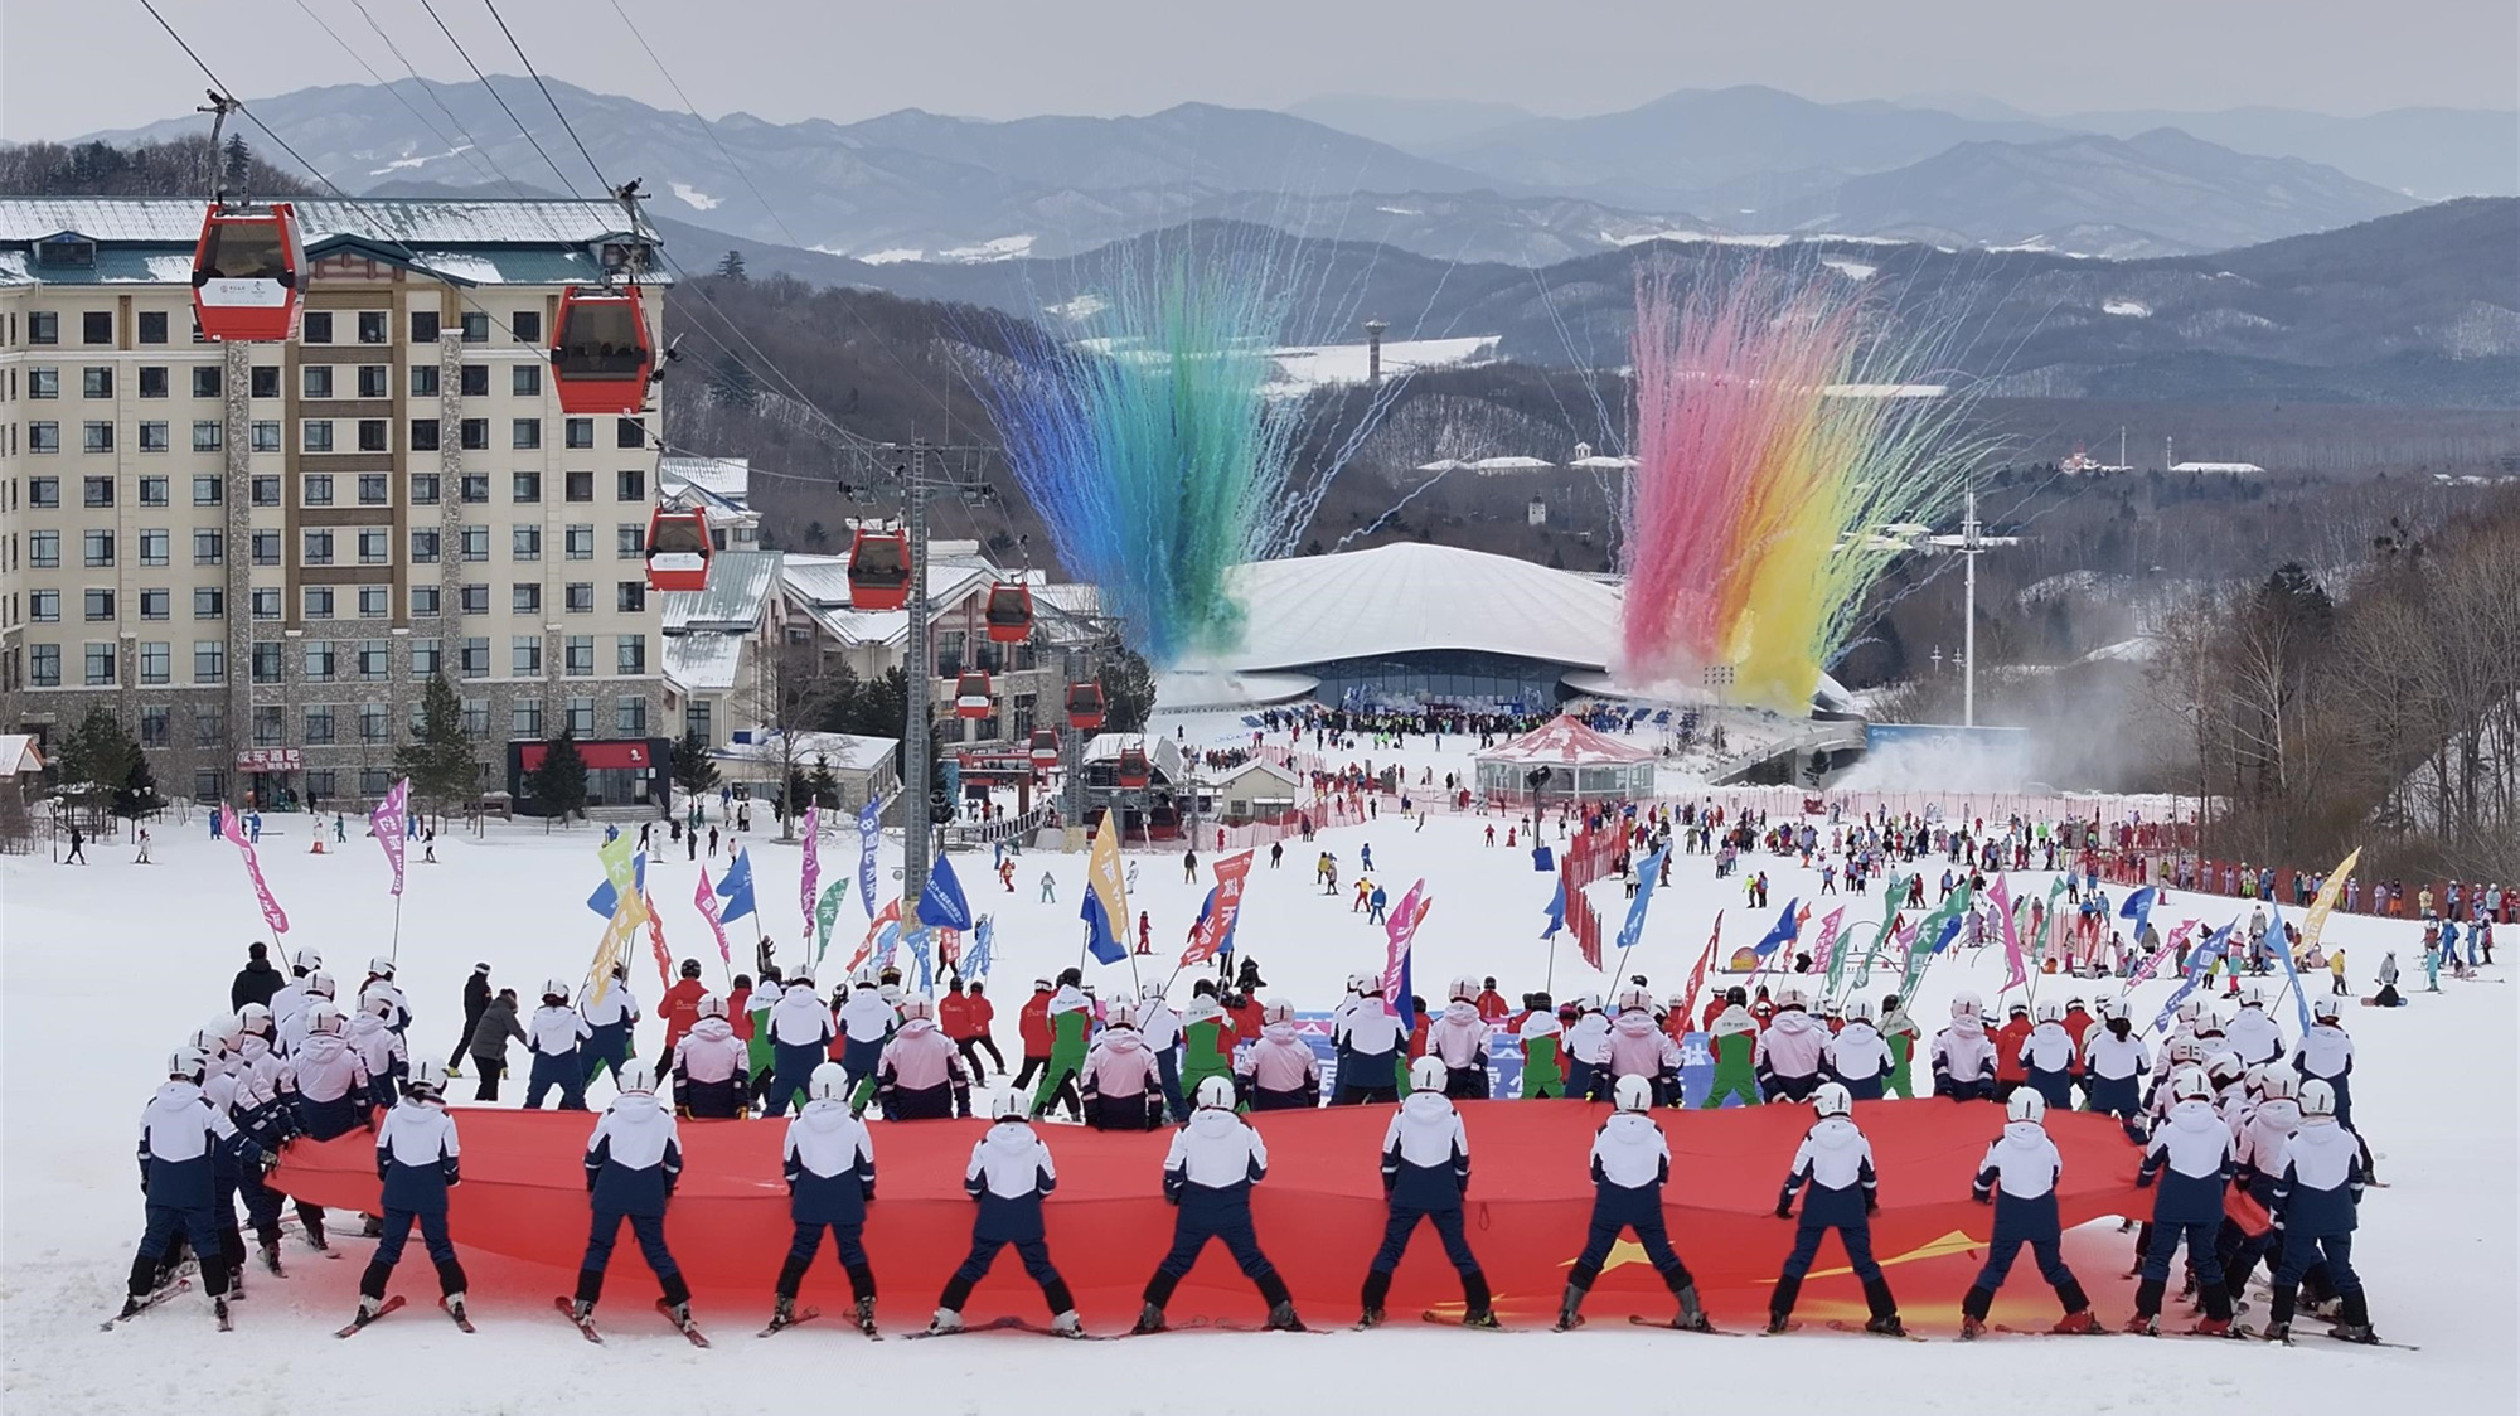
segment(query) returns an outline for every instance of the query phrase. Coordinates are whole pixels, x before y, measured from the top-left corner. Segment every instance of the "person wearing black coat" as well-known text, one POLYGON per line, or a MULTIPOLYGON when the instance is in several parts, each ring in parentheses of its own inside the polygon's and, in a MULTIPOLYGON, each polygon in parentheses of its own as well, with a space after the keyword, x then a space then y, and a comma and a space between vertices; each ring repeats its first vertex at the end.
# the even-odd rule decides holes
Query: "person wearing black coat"
POLYGON ((447 1064, 450 1075, 460 1075, 460 1067, 493 995, 489 979, 490 965, 485 962, 476 964, 463 989, 463 1026, 447 1064))
POLYGON ((231 1009, 240 1012, 248 1002, 268 1007, 271 999, 286 981, 267 959, 268 946, 262 940, 249 944, 249 963, 235 975, 231 985, 231 1009))

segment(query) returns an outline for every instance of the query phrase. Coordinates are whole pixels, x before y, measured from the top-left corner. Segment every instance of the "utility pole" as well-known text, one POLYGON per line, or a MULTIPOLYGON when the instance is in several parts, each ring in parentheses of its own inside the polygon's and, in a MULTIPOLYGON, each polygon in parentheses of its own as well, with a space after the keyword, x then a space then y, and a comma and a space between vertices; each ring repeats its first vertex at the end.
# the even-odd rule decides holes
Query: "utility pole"
POLYGON ((1962 552, 1964 559, 1964 728, 1975 728, 1975 606, 1977 577, 1976 562, 1982 547, 1973 483, 1966 494, 1962 552))
POLYGON ((904 862, 902 901, 904 930, 915 929, 931 861, 930 689, 934 666, 929 650, 927 578, 926 445, 923 438, 913 438, 906 490, 908 535, 910 546, 906 672, 904 862))

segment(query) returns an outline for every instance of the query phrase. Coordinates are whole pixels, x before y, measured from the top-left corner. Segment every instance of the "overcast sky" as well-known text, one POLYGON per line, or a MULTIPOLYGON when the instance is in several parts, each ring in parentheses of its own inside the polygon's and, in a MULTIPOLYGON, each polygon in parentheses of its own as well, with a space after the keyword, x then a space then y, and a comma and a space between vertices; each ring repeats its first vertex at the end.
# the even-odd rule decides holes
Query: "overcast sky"
MULTIPOLYGON (((1505 100, 1536 111, 1572 114, 1622 109, 1676 88, 1762 82, 1822 100, 1975 92, 2036 112, 2275 105, 2351 114, 2407 105, 2520 106, 2520 4, 2494 0, 1768 0, 1065 0, 619 0, 706 116, 742 109, 772 120, 856 119, 908 106, 978 117, 1149 112, 1187 99, 1269 108, 1328 93, 1505 100)), ((0 4, 0 138, 58 138, 172 116, 198 103, 204 81, 136 0, 7 0, 0 4)), ((404 73, 351 0, 156 0, 173 24, 243 98, 369 78, 309 15, 311 11, 386 78, 404 73)), ((502 9, 539 69, 575 83, 677 109, 682 105, 603 0, 505 0, 502 9)), ((362 0, 425 76, 470 77, 417 0, 362 0)), ((484 70, 519 71, 481 0, 433 0, 484 70)))

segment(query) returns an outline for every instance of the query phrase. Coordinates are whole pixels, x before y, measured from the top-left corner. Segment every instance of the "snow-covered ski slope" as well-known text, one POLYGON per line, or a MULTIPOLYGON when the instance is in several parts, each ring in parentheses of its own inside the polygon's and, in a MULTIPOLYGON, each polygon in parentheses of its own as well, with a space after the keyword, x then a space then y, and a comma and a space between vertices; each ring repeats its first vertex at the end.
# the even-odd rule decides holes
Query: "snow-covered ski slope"
MULTIPOLYGON (((754 1343, 770 1303, 702 1294, 698 1318, 727 1341, 698 1352, 645 1309, 650 1280, 626 1251, 605 1309, 607 1345, 585 1344, 546 1305, 564 1276, 466 1254, 485 1293, 531 1278, 523 1297, 477 1300, 478 1336, 464 1336, 428 1305, 432 1283, 415 1244, 394 1283, 413 1303, 353 1341, 336 1343, 368 1245, 350 1232, 347 1262, 325 1263, 292 1237, 285 1280, 253 1268, 234 1334, 217 1335, 197 1293, 106 1334, 95 1326, 117 1303, 142 1218, 131 1145, 166 1051, 223 1008, 247 940, 266 936, 234 848, 209 840, 200 815, 156 828, 155 865, 133 866, 129 845, 92 844, 86 869, 23 856, 0 861, 0 1403, 13 1413, 280 1412, 337 1404, 366 1413, 781 1411, 808 1391, 853 1411, 1286 1413, 1399 1402, 1462 1410, 1530 1410, 1599 1402, 1642 1412, 1772 1402, 1790 1388, 1811 1403, 1981 1414, 1990 1409, 2113 1412, 2512 1412, 2515 1402, 2515 998, 2504 967, 2424 995, 2417 925, 2340 916, 2328 937, 2346 947, 2358 993, 2390 947, 2413 985, 2410 1008, 2345 1010, 2360 1050, 2354 1100, 2390 1188, 2371 1191, 2355 1246, 2380 1334, 2423 1352, 2352 1348, 2315 1336, 2289 1350, 2242 1342, 2040 1339, 1913 1345, 1811 1330, 1786 1338, 1711 1344, 1607 1320, 1567 1336, 1449 1332, 1413 1323, 1320 1338, 1186 1333, 1119 1350, 999 1333, 946 1342, 873 1344, 827 1323, 754 1343)), ((1289 845, 1284 868, 1255 870, 1239 933, 1276 993, 1309 1010, 1330 1006, 1346 974, 1379 966, 1383 935, 1350 910, 1348 889, 1366 842, 1394 899, 1422 875, 1435 902, 1418 945, 1417 982, 1432 997, 1454 973, 1496 974, 1509 996, 1540 985, 1549 951, 1536 939, 1550 884, 1519 850, 1482 844, 1487 818, 1436 815, 1422 832, 1392 818, 1289 845), (1324 899, 1310 869, 1321 848, 1341 857, 1342 894, 1324 899)), ((582 902, 598 881, 595 829, 518 825, 440 838, 437 865, 412 864, 402 926, 401 979, 415 1006, 414 1054, 444 1057, 455 1042, 461 983, 476 960, 528 996, 545 975, 581 976, 601 926, 582 902)), ((273 889, 292 917, 289 946, 318 946, 347 990, 389 938, 388 866, 354 821, 346 847, 309 855, 307 818, 271 816, 261 846, 273 889)), ((1034 977, 1077 962, 1083 857, 1027 854, 1003 893, 983 852, 955 862, 978 908, 998 918, 999 1045, 1015 1056, 1014 1013, 1034 977)), ((1704 857, 1679 858, 1629 967, 1674 992, 1723 907, 1727 945, 1764 931, 1704 857)), ((1131 905, 1151 912, 1159 959, 1174 955, 1208 882, 1184 880, 1178 850, 1140 854, 1131 905)), ((673 954, 718 961, 690 899, 697 868, 668 851, 650 869, 673 954)), ((759 831, 750 839, 769 930, 796 952, 799 850, 759 831)), ((2004 965, 1995 951, 1936 964, 1915 1015, 1937 1019, 1956 988, 1995 996, 2004 965)), ((2246 904, 2181 894, 2156 918, 2225 921, 2246 904)), ((1817 872, 1760 859, 1778 903, 1817 891, 1817 872)), ((1564 947, 1555 961, 1559 997, 1602 983, 1564 947)), ((833 947, 835 968, 865 928, 854 890, 833 947)), ((1033 1291, 991 1280, 970 1316, 995 1303, 1038 1304, 1033 1291)), ((642 942, 632 977, 652 1015, 659 980, 642 942)), ((825 875, 854 872, 854 840, 825 842, 825 875)), ((1958 1315, 1910 1307, 1911 1326, 1947 1336, 1958 1315)), ((1468 771, 1463 742, 1434 757, 1418 739, 1408 757, 1468 771)), ((639 1050, 655 1057, 662 1028, 650 1018, 639 1050)), ((1624 906, 1610 884, 1598 903, 1614 921, 1624 906)), ((1126 966, 1090 971, 1108 986, 1127 981, 1126 966)), ((732 927, 743 966, 754 928, 732 927)))

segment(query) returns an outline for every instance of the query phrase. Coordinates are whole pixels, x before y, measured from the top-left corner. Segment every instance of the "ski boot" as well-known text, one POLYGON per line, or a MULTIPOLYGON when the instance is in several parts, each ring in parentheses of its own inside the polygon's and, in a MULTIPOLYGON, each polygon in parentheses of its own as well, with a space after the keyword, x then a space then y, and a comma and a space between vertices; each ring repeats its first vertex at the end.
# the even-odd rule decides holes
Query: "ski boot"
POLYGON ((2130 1335, 2147 1336, 2156 1336, 2159 1331, 2158 1319, 2156 1315, 2139 1311, 2124 1325, 2122 1331, 2130 1335))
MULTIPOLYGON (((1061 1311, 1052 1318, 1051 1330, 1059 1336, 1073 1338, 1083 1338, 1085 1334, 1079 1313, 1072 1308, 1061 1311)), ((959 1323, 958 1314, 954 1320, 959 1323)))
POLYGON ((2291 1325, 2287 1323, 2270 1323, 2260 1336, 2266 1341, 2291 1346, 2291 1325))
POLYGON ((1962 1341, 1973 1341, 1982 1336, 1986 1329, 1986 1323, 1981 1319, 1972 1315, 1964 1315, 1959 1335, 1962 1341))
POLYGON ((948 1308, 940 1308, 933 1314, 927 1331, 932 1334, 947 1334, 961 1331, 964 1326, 961 1316, 958 1311, 948 1308))
POLYGON ((1868 1319, 1864 1326, 1864 1331, 1871 1334, 1900 1337, 1906 1336, 1906 1332, 1896 1312, 1868 1319))
POLYGON ((874 1302, 872 1296, 856 1299, 853 1308, 853 1321, 861 1332, 871 1337, 877 1336, 874 1302))
POLYGON ((2201 1318, 2189 1331, 2190 1335, 2220 1337, 2233 1336, 2232 1321, 2227 1317, 2206 1316, 2201 1318))
POLYGON ((1681 1287, 1674 1294, 1678 1304, 1678 1312, 1672 1324, 1677 1329, 1701 1333, 1713 1331, 1711 1323, 1705 1314, 1695 1286, 1691 1283, 1681 1287))
POLYGON ((268 1271, 275 1277, 285 1277, 285 1271, 281 1261, 280 1246, 276 1238, 259 1244, 261 1258, 268 1271))
POLYGON ((1306 1330, 1291 1300, 1282 1300, 1271 1306, 1264 1325, 1267 1330, 1298 1332, 1306 1330))
POLYGON ((2077 1335, 2098 1334, 2104 1331, 2095 1316, 2087 1307, 2067 1314, 2050 1329, 2052 1333, 2060 1335, 2077 1335))
POLYGON ((1583 1319, 1580 1310, 1585 1291, 1583 1287, 1570 1283, 1563 1294, 1559 1311, 1552 1329, 1559 1332, 1570 1331, 1582 1325, 1583 1319))
POLYGON ((146 1305, 143 1299, 137 1296, 126 1296, 125 1302, 117 1314, 115 1321, 127 1320, 140 1314, 145 1310, 146 1305))
POLYGON ((1365 1329, 1379 1328, 1386 1320, 1385 1309, 1378 1305, 1364 1308, 1361 1312, 1358 1327, 1365 1329))
POLYGON ((1133 1334, 1141 1335, 1166 1331, 1164 1309, 1156 1303, 1147 1302, 1142 1305, 1141 1312, 1132 1330, 1133 1334))
POLYGON ((1502 1325, 1491 1307, 1481 1307, 1465 1311, 1462 1320, 1464 1327, 1486 1329, 1498 1329, 1502 1325))

